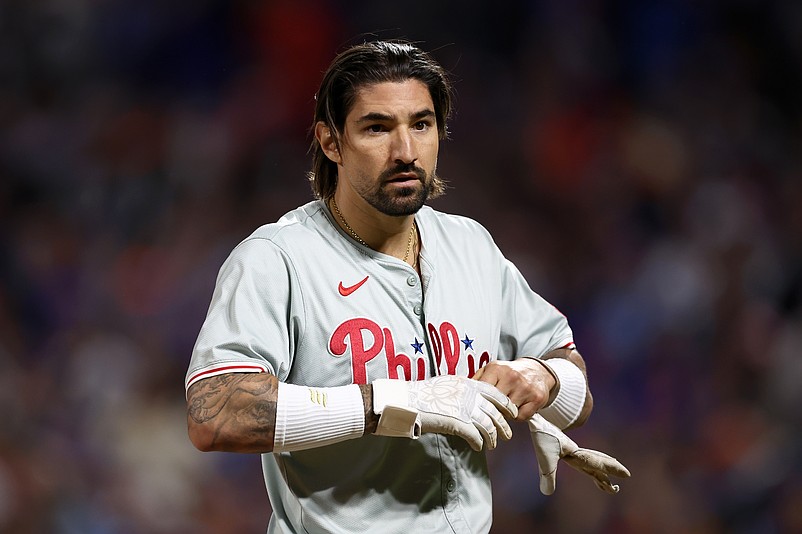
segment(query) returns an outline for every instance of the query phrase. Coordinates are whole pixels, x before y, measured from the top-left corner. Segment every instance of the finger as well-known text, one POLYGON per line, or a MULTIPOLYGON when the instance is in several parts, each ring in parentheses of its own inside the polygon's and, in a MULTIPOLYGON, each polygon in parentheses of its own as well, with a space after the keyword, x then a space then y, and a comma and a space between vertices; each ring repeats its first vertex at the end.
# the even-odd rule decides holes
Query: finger
POLYGON ((493 361, 481 368, 481 380, 495 386, 500 390, 506 393, 513 390, 522 388, 526 383, 520 370, 512 367, 510 362, 505 362, 493 361))
POLYGON ((549 495, 553 494, 556 488, 556 471, 552 471, 554 472, 543 474, 545 473, 540 473, 540 482, 539 486, 540 490, 543 495, 549 495))
POLYGON ((619 492, 619 486, 611 483, 606 477, 603 479, 596 478, 594 481, 597 487, 603 491, 610 494, 615 494, 619 492))
POLYGON ((512 430, 508 422, 498 409, 491 402, 483 402, 479 407, 486 425, 492 428, 494 432, 500 432, 502 439, 507 440, 511 439, 512 435, 512 430))
POLYGON ((481 380, 484 373, 484 371, 486 367, 484 366, 478 369, 471 378, 475 380, 481 380))
POLYGON ((534 426, 540 426, 547 428, 546 421, 538 416, 534 416, 530 421, 531 437, 537 460, 540 476, 540 490, 545 495, 549 495, 553 493, 556 487, 556 473, 562 449, 561 441, 557 435, 534 428, 534 426))
POLYGON ((608 476, 601 473, 587 473, 592 477, 593 481, 597 488, 607 493, 612 494, 618 493, 620 486, 612 484, 608 476))
POLYGON ((537 413, 538 405, 534 402, 529 402, 525 402, 519 405, 518 406, 518 413, 514 420, 521 421, 528 421, 531 417, 537 413))
POLYGON ((494 387, 486 383, 479 384, 481 393, 483 397, 492 403, 508 418, 515 419, 518 414, 518 407, 509 398, 494 387))
POLYGON ((622 464, 619 461, 612 457, 603 453, 597 453, 607 460, 603 462, 605 472, 610 473, 623 478, 629 478, 631 475, 630 471, 622 464))
POLYGON ((629 470, 613 458, 601 452, 585 449, 579 449, 563 459, 572 467, 592 477, 595 484, 601 490, 611 494, 619 493, 619 486, 611 483, 609 476, 611 473, 621 477, 625 478, 630 476, 629 470))
POLYGON ((614 494, 619 492, 619 486, 611 483, 608 477, 599 474, 595 475, 591 474, 593 481, 597 488, 609 494, 614 494))
POLYGON ((615 463, 605 464, 603 470, 605 473, 614 475, 623 478, 629 478, 631 475, 628 469, 624 466, 616 461, 615 463))
POLYGON ((556 490, 556 473, 558 465, 559 456, 557 455, 555 450, 546 443, 537 441, 550 438, 543 435, 538 435, 532 434, 532 440, 533 440, 540 478, 539 483, 539 489, 543 495, 551 495, 556 490))
POLYGON ((627 468, 616 459, 602 452, 589 449, 581 448, 565 457, 566 462, 573 466, 574 464, 583 466, 587 469, 595 471, 600 471, 606 474, 611 474, 623 478, 627 478, 632 475, 627 468))
POLYGON ((456 434, 466 440, 472 449, 477 452, 481 451, 484 443, 484 439, 482 435, 475 425, 470 423, 465 423, 458 426, 456 434))
MULTIPOLYGON (((540 381, 529 382, 524 375, 507 365, 492 362, 483 368, 483 373, 479 376, 482 382, 492 385, 503 394, 507 395, 514 404, 518 407, 530 402, 536 402, 535 411, 541 408, 548 400, 549 393, 545 385, 540 381)), ((525 419, 518 416, 518 420, 525 420, 535 412, 530 412, 525 419)))
POLYGON ((482 367, 474 374, 473 379, 475 379, 495 386, 500 380, 499 369, 499 365, 494 362, 491 362, 482 367))
POLYGON ((531 411, 526 417, 518 419, 524 420, 527 419, 546 404, 549 398, 549 390, 540 382, 528 382, 522 375, 509 374, 499 375, 499 379, 494 385, 499 391, 508 396, 519 409, 526 404, 532 403, 531 411))
POLYGON ((473 418, 475 426, 482 436, 488 451, 496 448, 498 441, 498 432, 495 424, 492 418, 480 410, 478 414, 473 418))

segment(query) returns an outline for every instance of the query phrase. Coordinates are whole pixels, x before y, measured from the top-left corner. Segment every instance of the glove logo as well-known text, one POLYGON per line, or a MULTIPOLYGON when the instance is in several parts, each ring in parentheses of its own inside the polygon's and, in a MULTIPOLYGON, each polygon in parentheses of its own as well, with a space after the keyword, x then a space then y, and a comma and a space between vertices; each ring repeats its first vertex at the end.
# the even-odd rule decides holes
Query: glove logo
POLYGON ((309 388, 310 396, 310 402, 326 407, 328 399, 327 398, 327 394, 323 391, 315 389, 309 388))

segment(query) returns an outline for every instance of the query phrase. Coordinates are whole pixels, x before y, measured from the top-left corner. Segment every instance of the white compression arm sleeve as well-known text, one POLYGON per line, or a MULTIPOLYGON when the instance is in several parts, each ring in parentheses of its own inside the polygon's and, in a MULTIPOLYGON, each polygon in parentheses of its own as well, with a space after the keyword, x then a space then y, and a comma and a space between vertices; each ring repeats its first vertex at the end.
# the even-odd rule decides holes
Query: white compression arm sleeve
POLYGON ((562 430, 566 428, 576 421, 584 407, 587 389, 587 384, 583 373, 576 365, 567 359, 557 358, 552 358, 547 360, 538 360, 545 366, 550 369, 559 382, 559 390, 553 402, 539 411, 544 418, 562 430))
POLYGON ((319 388, 289 384, 280 382, 278 388, 274 445, 274 452, 296 451, 318 447, 360 437, 364 432, 365 414, 361 391, 357 385, 319 388))

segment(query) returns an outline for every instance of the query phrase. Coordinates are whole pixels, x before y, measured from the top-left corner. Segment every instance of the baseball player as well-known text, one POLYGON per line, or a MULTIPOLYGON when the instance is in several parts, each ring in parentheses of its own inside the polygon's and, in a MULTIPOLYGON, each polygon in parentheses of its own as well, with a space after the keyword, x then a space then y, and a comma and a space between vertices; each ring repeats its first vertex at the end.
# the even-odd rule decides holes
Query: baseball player
MULTIPOLYGON (((314 126, 312 186, 317 199, 256 230, 233 250, 220 270, 208 313, 195 345, 186 378, 189 436, 198 449, 262 453, 263 471, 273 512, 267 532, 487 532, 491 525, 491 490, 484 451, 511 437, 510 420, 528 421, 536 414, 549 422, 551 440, 562 429, 584 423, 593 407, 583 360, 576 350, 566 318, 530 288, 518 270, 503 256, 484 227, 469 218, 437 212, 424 204, 444 187, 436 172, 437 155, 451 108, 451 88, 442 68, 416 46, 401 42, 375 42, 354 46, 336 57, 318 90, 314 126)), ((553 463, 568 452, 561 435, 552 449, 553 463)))

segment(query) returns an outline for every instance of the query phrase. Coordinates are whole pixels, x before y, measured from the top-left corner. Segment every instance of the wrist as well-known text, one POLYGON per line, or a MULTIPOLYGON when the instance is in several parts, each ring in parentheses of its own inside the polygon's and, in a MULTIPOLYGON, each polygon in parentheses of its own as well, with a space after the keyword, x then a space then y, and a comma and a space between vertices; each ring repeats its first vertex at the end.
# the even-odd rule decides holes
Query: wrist
POLYGON ((279 382, 276 407, 276 418, 273 451, 280 452, 301 450, 328 445, 349 439, 357 438, 363 435, 365 426, 364 405, 359 387, 355 385, 315 388, 279 382))
POLYGON ((377 428, 379 420, 379 416, 374 412, 373 405, 373 388, 372 384, 359 385, 362 397, 365 421, 364 428, 364 434, 374 434, 377 428))
POLYGON ((373 399, 372 398, 373 411, 379 418, 374 434, 382 436, 417 438, 421 435, 421 425, 418 411, 410 406, 408 383, 402 380, 384 379, 378 379, 372 383, 373 399))
POLYGON ((572 362, 563 358, 554 358, 547 360, 538 360, 555 377, 556 385, 550 393, 549 402, 538 412, 545 418, 559 428, 564 429, 568 427, 578 419, 585 404, 587 392, 587 383, 583 372, 572 362))

